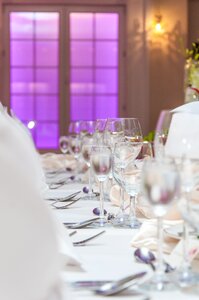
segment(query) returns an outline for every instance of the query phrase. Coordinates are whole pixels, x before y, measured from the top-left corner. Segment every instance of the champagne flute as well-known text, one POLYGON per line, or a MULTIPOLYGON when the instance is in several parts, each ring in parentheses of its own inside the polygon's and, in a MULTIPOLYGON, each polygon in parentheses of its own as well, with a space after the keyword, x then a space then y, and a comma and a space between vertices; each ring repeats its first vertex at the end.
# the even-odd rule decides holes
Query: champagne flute
POLYGON ((90 136, 86 136, 83 138, 82 145, 82 156, 84 160, 85 161, 88 168, 88 181, 89 189, 88 196, 84 197, 84 199, 87 199, 92 200, 92 199, 97 196, 92 192, 92 185, 91 170, 92 172, 90 160, 92 149, 93 144, 94 142, 94 138, 90 136))
POLYGON ((158 259, 158 263, 155 274, 146 286, 149 289, 154 289, 160 291, 171 288, 172 283, 170 282, 168 276, 164 273, 163 256, 163 252, 162 248, 163 244, 163 234, 162 219, 166 214, 176 199, 179 194, 180 188, 180 177, 178 169, 173 160, 171 160, 164 158, 166 159, 158 160, 153 159, 145 162, 143 168, 142 172, 141 185, 143 195, 148 202, 151 206, 154 214, 157 218, 157 231, 158 259))
POLYGON ((70 139, 70 148, 71 152, 74 157, 76 161, 76 172, 75 176, 77 176, 79 172, 79 159, 81 152, 82 143, 81 138, 79 135, 74 135, 76 136, 71 136, 70 139))
POLYGON ((91 154, 91 162, 92 168, 99 182, 100 186, 100 218, 98 226, 103 227, 107 225, 107 222, 104 215, 104 195, 103 182, 107 179, 109 174, 111 170, 111 151, 110 147, 106 146, 105 146, 95 145, 97 146, 93 146, 91 154))

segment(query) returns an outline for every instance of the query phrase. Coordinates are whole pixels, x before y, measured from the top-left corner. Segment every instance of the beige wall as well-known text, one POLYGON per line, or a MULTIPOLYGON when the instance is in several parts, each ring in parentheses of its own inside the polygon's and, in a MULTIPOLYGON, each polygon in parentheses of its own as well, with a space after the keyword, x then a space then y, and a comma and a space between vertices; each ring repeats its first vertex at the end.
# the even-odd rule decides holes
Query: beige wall
MULTIPOLYGON (((187 30, 187 0, 91 0, 93 1, 85 0, 56 0, 56 4, 61 3, 79 4, 88 3, 104 5, 113 4, 122 5, 126 5, 126 42, 127 48, 125 86, 126 94, 124 100, 125 104, 123 116, 136 116, 140 118, 143 128, 144 134, 155 128, 156 121, 159 114, 160 110, 174 107, 183 103, 183 70, 184 60, 178 50, 178 44, 175 37, 181 36, 186 40, 187 30), (158 3, 165 25, 165 34, 157 38, 152 33, 151 24, 157 11, 158 3)), ((38 3, 46 2, 39 0, 0 0, 0 37, 2 26, 2 1, 5 3, 29 3, 33 2, 38 3)), ((0 99, 2 99, 3 82, 2 79, 2 54, 0 60, 0 99)), ((50 0, 47 1, 55 4, 55 0, 50 0)), ((0 44, 0 53, 2 53, 1 42, 0 44)))

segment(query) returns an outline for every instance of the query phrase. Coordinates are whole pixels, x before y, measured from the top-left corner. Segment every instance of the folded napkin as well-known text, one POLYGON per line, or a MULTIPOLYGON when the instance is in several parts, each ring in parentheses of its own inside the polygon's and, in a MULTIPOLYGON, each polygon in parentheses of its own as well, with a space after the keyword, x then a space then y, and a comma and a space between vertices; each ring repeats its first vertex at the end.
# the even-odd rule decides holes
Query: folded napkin
MULTIPOLYGON (((139 195, 137 200, 136 211, 137 216, 141 218, 145 218, 150 219, 155 217, 152 211, 152 209, 145 199, 141 196, 139 195)), ((110 200, 112 204, 116 206, 120 206, 120 198, 121 188, 117 185, 113 185, 110 191, 110 200)), ((173 209, 169 211, 165 217, 165 219, 170 220, 179 220, 181 219, 181 215, 179 211, 178 206, 176 203, 172 208, 173 209)), ((124 197, 126 204, 126 206, 128 206, 130 198, 128 194, 125 191, 124 193, 124 197)))
POLYGON ((5 111, 0 111, 0 138, 1 142, 0 153, 0 231, 1 241, 0 270, 0 299, 9 300, 56 300, 61 299, 61 292, 60 275, 61 265, 55 226, 50 212, 41 198, 39 184, 39 165, 35 166, 36 160, 36 156, 22 131, 13 119, 7 115, 5 111))
POLYGON ((45 153, 40 156, 42 166, 45 171, 54 171, 69 168, 72 170, 74 170, 75 169, 77 165, 76 161, 72 155, 68 154, 65 155, 61 154, 49 153, 45 153))
MULTIPOLYGON (((136 247, 134 248, 146 247, 152 250, 157 250, 157 221, 153 219, 154 220, 146 220, 142 225, 139 231, 136 233, 131 242, 131 246, 136 247)), ((163 251, 166 253, 171 253, 171 252, 174 248, 178 242, 180 240, 169 237, 164 232, 164 236, 163 251)), ((165 229, 171 226, 175 226, 176 224, 180 224, 183 222, 181 221, 164 221, 163 226, 165 229)))

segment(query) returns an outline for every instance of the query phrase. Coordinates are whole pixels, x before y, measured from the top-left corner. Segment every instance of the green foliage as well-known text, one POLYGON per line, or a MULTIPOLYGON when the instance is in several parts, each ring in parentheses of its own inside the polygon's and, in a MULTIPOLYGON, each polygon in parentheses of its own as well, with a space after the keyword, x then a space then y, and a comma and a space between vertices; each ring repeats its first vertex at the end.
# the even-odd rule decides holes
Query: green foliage
POLYGON ((144 141, 149 141, 150 142, 154 141, 155 133, 155 131, 151 131, 145 136, 144 137, 144 141))

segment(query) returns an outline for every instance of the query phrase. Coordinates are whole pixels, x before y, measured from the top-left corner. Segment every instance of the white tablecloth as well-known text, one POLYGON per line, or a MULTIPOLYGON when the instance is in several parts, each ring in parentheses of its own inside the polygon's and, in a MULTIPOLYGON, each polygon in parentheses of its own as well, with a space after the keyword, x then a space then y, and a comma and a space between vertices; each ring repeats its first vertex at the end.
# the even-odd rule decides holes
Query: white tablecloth
MULTIPOLYGON (((73 248, 82 263, 82 267, 66 267, 63 273, 63 278, 66 285, 66 289, 71 289, 71 293, 76 300, 87 300, 104 299, 105 297, 96 295, 91 291, 84 289, 79 289, 71 287, 71 282, 79 280, 111 280, 118 279, 136 272, 146 270, 151 274, 151 270, 148 266, 138 263, 136 263, 133 255, 134 249, 130 246, 130 242, 136 231, 132 229, 126 229, 112 228, 113 227, 105 229, 106 233, 84 246, 73 248)), ((94 217, 92 212, 93 208, 98 206, 98 201, 80 200, 69 208, 64 210, 59 210, 53 209, 53 212, 60 221, 65 222, 80 221, 94 217)), ((198 299, 198 291, 196 294, 189 291, 181 291, 177 289, 169 292, 150 292, 151 299, 163 300, 173 299, 177 299, 181 300, 186 299, 198 299)), ((102 229, 78 229, 76 234, 71 238, 73 241, 78 240, 91 235, 102 229)), ((128 292, 126 292, 116 296, 118 300, 129 299, 143 299, 143 298, 133 296, 128 292)), ((63 189, 77 190, 82 189, 83 185, 74 183, 60 188, 63 189)), ((113 211, 113 207, 109 202, 105 202, 105 208, 109 211, 113 211)))

